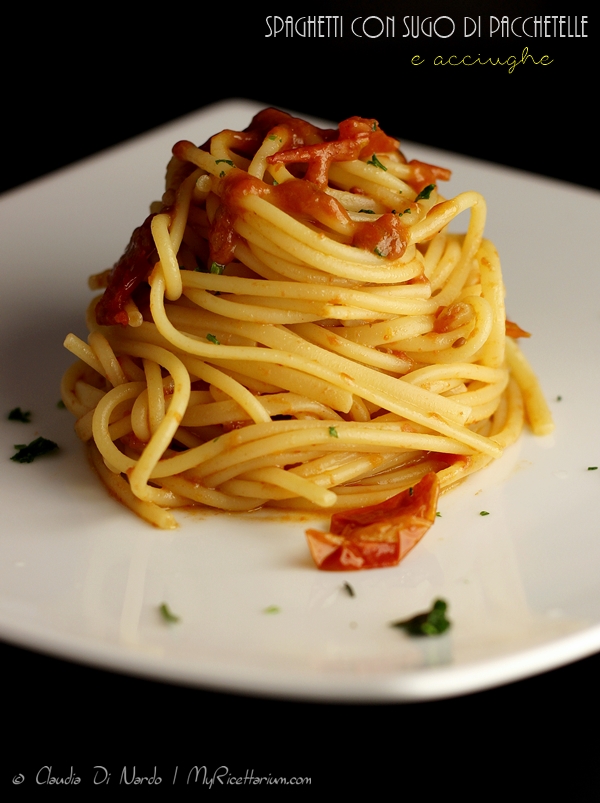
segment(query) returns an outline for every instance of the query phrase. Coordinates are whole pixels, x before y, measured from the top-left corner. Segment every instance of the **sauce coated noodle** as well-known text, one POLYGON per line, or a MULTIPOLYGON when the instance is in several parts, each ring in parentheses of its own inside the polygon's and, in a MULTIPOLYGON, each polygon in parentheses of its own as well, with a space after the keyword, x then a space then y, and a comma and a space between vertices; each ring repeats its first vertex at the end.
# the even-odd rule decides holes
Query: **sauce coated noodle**
POLYGON ((92 288, 104 291, 88 308, 88 342, 69 334, 64 345, 79 358, 63 377, 62 399, 77 419, 76 434, 89 445, 96 470, 112 493, 147 521, 166 529, 177 525, 171 510, 191 504, 244 512, 265 505, 281 508, 347 510, 382 503, 435 471, 442 490, 496 459, 519 435, 526 415, 538 435, 552 431, 551 416, 531 370, 515 341, 505 334, 504 290, 497 251, 484 237, 485 201, 476 191, 445 200, 437 185, 451 176, 446 169, 404 158, 397 141, 383 133, 375 120, 352 118, 327 131, 270 108, 258 114, 244 132, 224 130, 200 148, 186 141, 176 143, 167 171, 166 190, 113 269, 91 279, 92 288), (465 235, 447 233, 447 225, 463 211, 470 215, 465 235))

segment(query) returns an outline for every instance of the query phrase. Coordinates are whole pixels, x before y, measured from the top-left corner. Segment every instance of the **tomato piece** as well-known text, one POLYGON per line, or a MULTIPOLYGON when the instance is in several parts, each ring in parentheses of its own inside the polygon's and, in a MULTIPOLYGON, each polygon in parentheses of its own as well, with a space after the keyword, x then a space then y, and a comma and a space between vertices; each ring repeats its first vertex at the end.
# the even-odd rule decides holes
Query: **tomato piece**
POLYGON ((128 326, 128 316, 125 308, 135 290, 146 281, 158 257, 155 247, 151 229, 151 222, 154 215, 150 214, 142 225, 134 230, 126 250, 120 259, 114 266, 109 276, 108 285, 96 308, 96 319, 98 324, 107 326, 119 324, 123 326, 128 326))
POLYGON ((337 513, 332 516, 329 533, 311 529, 306 531, 309 548, 317 567, 324 570, 350 570, 394 566, 411 550, 425 534, 435 520, 439 490, 439 481, 435 472, 430 472, 416 485, 377 505, 337 513))
POLYGON ((506 319, 505 324, 505 335, 514 339, 523 337, 528 338, 532 335, 523 329, 517 324, 506 319))

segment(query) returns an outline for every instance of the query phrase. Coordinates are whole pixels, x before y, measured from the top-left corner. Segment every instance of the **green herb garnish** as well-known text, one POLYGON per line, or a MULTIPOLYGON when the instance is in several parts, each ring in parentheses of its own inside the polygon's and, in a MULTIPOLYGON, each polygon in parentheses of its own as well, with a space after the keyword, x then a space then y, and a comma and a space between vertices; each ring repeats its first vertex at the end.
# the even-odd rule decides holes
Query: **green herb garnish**
POLYGON ((376 247, 373 249, 375 254, 379 257, 384 258, 385 256, 385 254, 381 252, 378 248, 379 247, 376 247))
POLYGON ((562 396, 558 395, 556 398, 557 403, 558 402, 562 401, 562 396))
POLYGON ((210 342, 216 345, 220 345, 220 342, 216 336, 212 334, 208 333, 205 338, 210 342))
POLYGON ((210 272, 211 274, 222 275, 224 271, 226 266, 217 262, 213 261, 211 264, 210 268, 210 272))
POLYGON ((62 399, 57 402, 56 407, 59 409, 66 409, 66 406, 62 399))
POLYGON ((442 516, 441 512, 437 511, 436 513, 436 517, 442 517, 442 516))
POLYGON ((20 444, 13 446, 18 452, 9 459, 16 462, 25 463, 30 463, 36 458, 57 449, 58 445, 52 441, 42 437, 38 437, 37 439, 28 444, 20 444))
POLYGON ((25 423, 30 423, 31 413, 30 411, 22 411, 20 407, 17 407, 10 411, 7 417, 9 421, 10 420, 17 421, 25 423))
POLYGON ((354 597, 357 595, 356 594, 353 588, 350 583, 346 582, 344 582, 343 587, 344 589, 350 597, 354 597))
POLYGON ((423 199, 428 200, 430 197, 431 193, 435 188, 435 184, 429 184, 419 192, 415 200, 418 201, 423 199))
POLYGON ((233 167, 234 165, 233 161, 226 159, 217 159, 214 164, 225 163, 233 167))
POLYGON ((368 209, 361 209, 360 208, 359 213, 368 214, 374 214, 376 213, 372 210, 368 209))
POLYGON ((589 471, 591 471, 598 470, 598 466, 590 466, 586 469, 589 471))
POLYGON ((279 606, 275 605, 271 605, 267 607, 266 607, 263 612, 269 614, 279 613, 281 610, 279 606))
POLYGON ((481 510, 479 514, 481 516, 486 516, 490 515, 488 511, 481 510))
POLYGON ((367 161, 367 164, 371 165, 380 169, 387 171, 387 167, 380 162, 375 153, 374 152, 371 158, 371 159, 367 161))
POLYGON ((419 614, 409 619, 392 623, 390 626, 405 630, 408 634, 416 636, 429 636, 440 635, 450 628, 451 622, 446 618, 447 604, 443 599, 436 599, 430 611, 419 614))
POLYGON ((329 431, 329 435, 332 437, 338 438, 339 436, 337 431, 335 427, 334 426, 330 426, 328 430, 329 431))
POLYGON ((162 603, 159 607, 159 611, 163 618, 166 622, 175 623, 180 622, 180 617, 174 614, 170 609, 167 603, 162 603))

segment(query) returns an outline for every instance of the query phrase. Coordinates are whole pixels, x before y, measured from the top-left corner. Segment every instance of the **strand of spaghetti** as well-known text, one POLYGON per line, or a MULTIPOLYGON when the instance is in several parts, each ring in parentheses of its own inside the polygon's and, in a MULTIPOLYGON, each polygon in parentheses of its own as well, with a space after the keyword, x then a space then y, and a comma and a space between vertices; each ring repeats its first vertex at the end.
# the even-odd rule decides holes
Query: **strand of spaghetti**
POLYGON ((492 311, 492 325, 489 336, 481 351, 479 359, 485 365, 497 367, 503 364, 505 353, 505 321, 506 317, 504 302, 505 291, 501 272, 499 256, 491 241, 484 239, 478 253, 483 298, 489 303, 492 311))
POLYGON ((124 401, 137 398, 139 394, 145 390, 145 383, 133 382, 119 385, 108 392, 98 404, 93 412, 92 430, 95 443, 106 463, 117 473, 124 473, 135 467, 136 461, 122 453, 113 442, 109 435, 109 428, 110 416, 117 405, 124 401))
MULTIPOLYGON (((274 250, 273 246, 279 246, 284 252, 300 258, 307 266, 318 269, 327 275, 338 277, 357 282, 365 279, 365 264, 369 266, 369 281, 377 283, 387 283, 408 281, 420 272, 420 265, 415 266, 402 260, 389 261, 359 249, 355 249, 324 238, 306 226, 298 224, 305 232, 305 243, 300 239, 294 239, 288 231, 274 224, 266 218, 248 216, 236 218, 234 226, 236 232, 252 246, 258 246, 268 253, 274 250), (346 248, 357 253, 338 256, 332 256, 328 253, 333 245, 346 248), (379 261, 379 266, 372 263, 364 263, 358 258, 358 254, 371 256, 379 261)), ((262 199, 255 199, 273 210, 282 215, 286 215, 262 199)))
MULTIPOLYGON (((361 396, 374 402, 385 409, 389 409, 410 420, 414 421, 466 444, 478 451, 483 451, 497 457, 499 451, 493 442, 465 428, 450 423, 435 412, 424 412, 396 400, 406 393, 406 386, 398 384, 402 380, 397 380, 362 366, 350 364, 349 368, 355 373, 360 373, 361 369, 369 373, 364 378, 365 386, 358 388, 353 377, 344 373, 345 364, 340 370, 338 384, 356 393, 360 391, 361 396), (392 397, 380 395, 373 386, 377 384, 386 385, 392 383, 391 393, 392 397)), ((313 347, 284 329, 274 331, 273 327, 265 328, 266 332, 261 338, 266 344, 272 346, 271 355, 278 344, 272 338, 284 341, 283 345, 292 351, 297 343, 300 351, 308 351, 313 347)), ((426 410, 434 405, 445 412, 456 409, 460 410, 460 418, 464 419, 470 415, 470 409, 448 399, 424 392, 423 403, 426 410)), ((345 359, 314 347, 320 354, 305 354, 314 364, 320 360, 326 364, 345 359)), ((319 373, 324 374, 323 366, 319 365, 319 373)), ((235 351, 253 351, 252 349, 236 349, 235 351)), ((415 397, 417 405, 419 399, 415 397)), ((259 349, 254 351, 267 351, 259 349)))
MULTIPOLYGON (((407 352, 409 356, 422 362, 441 363, 451 363, 457 360, 463 362, 469 359, 476 359, 480 350, 485 345, 493 326, 493 314, 489 304, 483 297, 469 296, 467 300, 475 312, 475 322, 463 345, 456 345, 457 340, 448 348, 430 351, 421 350, 424 344, 415 342, 399 341, 395 346, 407 352), (419 351, 412 351, 415 346, 419 347, 419 351)), ((458 335, 460 330, 449 333, 455 339, 458 335)), ((433 335, 427 335, 421 340, 433 339, 433 335)))
POLYGON ((392 354, 385 353, 352 341, 338 334, 337 328, 325 330, 321 327, 311 324, 300 324, 289 329, 314 344, 332 351, 354 361, 379 369, 399 374, 405 374, 413 365, 412 361, 392 354))
POLYGON ((328 317, 326 309, 320 309, 311 314, 287 310, 269 309, 265 307, 234 302, 212 295, 204 290, 191 290, 186 292, 186 296, 199 306, 226 317, 232 317, 238 320, 274 324, 289 324, 319 320, 328 317))
MULTIPOLYGON (((182 161, 188 161, 203 169, 208 173, 216 177, 220 177, 231 169, 231 165, 228 165, 224 160, 220 160, 217 164, 217 159, 212 155, 198 148, 188 141, 183 140, 178 142, 173 148, 173 154, 182 161)), ((231 154, 227 153, 226 159, 231 160, 231 154)))
POLYGON ((506 356, 511 372, 521 388, 527 413, 533 432, 537 435, 548 435, 554 430, 554 425, 550 411, 536 376, 528 361, 513 339, 506 337, 506 356))
POLYGON ((91 333, 88 338, 88 342, 94 353, 104 368, 104 372, 109 382, 114 386, 121 384, 127 381, 123 371, 109 342, 102 333, 96 331, 91 333))
POLYGON ((277 126, 271 130, 269 135, 263 142, 254 156, 247 170, 248 174, 262 180, 267 169, 267 158, 281 150, 292 141, 291 131, 283 126, 277 126))
POLYGON ((181 355, 180 359, 188 370, 195 376, 220 389, 242 408, 255 423, 265 423, 271 420, 270 416, 262 402, 237 381, 218 369, 192 356, 181 355))
POLYGON ((167 214, 160 214, 153 217, 151 223, 152 234, 158 253, 160 262, 165 278, 165 293, 167 298, 172 301, 179 298, 182 290, 181 273, 169 232, 170 216, 167 214))
MULTIPOLYGON (((260 276, 269 280, 280 280, 284 278, 294 282, 333 285, 338 286, 355 286, 356 282, 341 276, 333 276, 323 271, 311 268, 295 260, 292 254, 287 254, 273 244, 268 243, 267 238, 247 227, 252 236, 254 241, 245 243, 241 242, 236 245, 236 257, 243 263, 260 276)), ((414 275, 418 274, 418 265, 414 270, 414 275)))
MULTIPOLYGON (((188 404, 190 391, 190 381, 188 373, 179 359, 172 353, 162 348, 146 344, 133 342, 128 347, 128 353, 133 356, 152 360, 165 367, 174 380, 174 389, 170 404, 165 416, 137 462, 129 463, 125 469, 133 492, 139 499, 147 499, 152 492, 147 483, 153 469, 167 449, 182 419, 188 404)), ((120 456, 117 462, 105 454, 99 443, 103 429, 107 429, 108 421, 105 410, 111 410, 110 405, 102 406, 114 391, 110 391, 96 409, 98 420, 95 413, 93 422, 94 436, 100 450, 112 465, 118 466, 124 457, 111 443, 113 456, 115 450, 120 456)), ((139 387, 139 383, 129 383, 129 387, 135 385, 139 387)), ((107 445, 105 440, 103 446, 107 445)))
POLYGON ((394 192, 396 196, 400 193, 406 197, 400 200, 414 200, 416 193, 410 186, 393 174, 393 172, 359 160, 338 162, 330 167, 330 177, 335 180, 335 177, 340 174, 348 173, 353 177, 352 182, 355 187, 357 183, 355 176, 368 183, 374 184, 388 189, 394 192))
MULTIPOLYGON (((249 414, 236 402, 231 400, 200 404, 196 406, 189 405, 181 425, 190 427, 219 424, 247 420, 251 420, 249 414)), ((330 408, 311 399, 292 393, 279 393, 266 396, 261 401, 269 415, 296 415, 303 412, 331 421, 342 420, 340 416, 330 408)))
POLYGON ((357 249, 331 239, 325 238, 274 205, 267 200, 256 195, 247 194, 242 197, 241 204, 244 210, 253 213, 271 225, 276 232, 285 233, 283 238, 279 236, 273 241, 287 252, 291 252, 303 259, 296 249, 298 244, 305 246, 343 263, 353 265, 360 265, 377 268, 382 260, 371 252, 363 249, 357 249))
POLYGON ((63 346, 76 356, 80 360, 88 365, 105 378, 107 378, 105 370, 102 364, 90 346, 73 334, 68 334, 63 342, 63 346))
POLYGON ((169 230, 169 235, 171 242, 171 247, 174 254, 178 252, 182 242, 189 215, 191 199, 198 179, 201 173, 200 168, 185 179, 178 190, 174 212, 169 230))
POLYGON ((436 234, 462 212, 470 208, 472 213, 463 248, 463 258, 472 259, 479 248, 484 230, 486 214, 486 206, 484 198, 478 192, 468 191, 460 194, 452 199, 441 202, 431 209, 425 219, 409 228, 409 242, 414 243, 422 243, 436 234))
POLYGON ((87 414, 89 408, 81 400, 77 392, 77 384, 80 378, 89 370, 89 366, 81 360, 78 360, 67 369, 62 378, 60 389, 61 398, 67 409, 78 419, 87 414))
POLYGON ((175 529, 177 524, 172 514, 167 510, 151 502, 140 500, 133 494, 129 485, 120 475, 114 473, 107 469, 100 453, 94 446, 90 444, 90 454, 94 467, 111 494, 136 513, 141 518, 162 529, 175 529))
MULTIPOLYGON (((296 393, 309 396, 322 404, 348 414, 352 408, 353 400, 352 394, 314 376, 277 364, 267 364, 256 362, 216 359, 209 361, 227 373, 233 371, 246 378, 257 378, 270 384, 278 390, 286 390, 296 393)), ((191 362, 189 366, 193 373, 191 362)))
POLYGON ((242 441, 238 444, 230 444, 226 450, 204 461, 195 468, 198 477, 205 477, 223 469, 238 471, 242 463, 270 454, 297 449, 320 449, 325 444, 328 451, 372 451, 374 447, 382 448, 386 451, 407 450, 435 451, 453 454, 472 454, 473 450, 451 438, 439 435, 406 431, 401 424, 388 423, 379 425, 375 420, 367 424, 355 422, 340 422, 335 425, 335 436, 329 421, 283 421, 275 422, 278 426, 262 437, 257 437, 242 441))
MULTIPOLYGON (((341 335, 346 340, 371 349, 410 338, 416 338, 431 331, 433 327, 434 320, 432 315, 414 315, 410 316, 399 317, 393 320, 379 323, 349 327, 332 327, 331 331, 337 335, 341 335)), ((306 325, 302 327, 296 326, 289 329, 300 334, 309 331, 306 325)))
POLYGON ((242 478, 271 484, 289 491, 294 495, 303 497, 319 507, 331 507, 337 500, 336 494, 317 485, 315 483, 277 467, 271 467, 253 470, 242 478))
MULTIPOLYGON (((396 315, 403 314, 402 308, 397 306, 401 297, 396 294, 393 298, 359 289, 352 289, 311 284, 279 281, 266 281, 185 271, 181 273, 183 288, 189 288, 252 296, 290 300, 308 300, 334 306, 352 306, 367 309, 374 312, 387 313, 396 315)), ((398 289, 412 301, 415 292, 429 294, 427 286, 407 285, 398 289)))
MULTIPOLYGON (((174 328, 166 314, 163 302, 163 292, 164 282, 159 271, 154 271, 150 278, 151 290, 151 311, 158 330, 176 349, 206 359, 217 358, 250 360, 283 364, 326 380, 337 386, 354 394, 358 390, 356 381, 349 371, 362 377, 365 387, 360 389, 362 396, 405 417, 435 428, 448 425, 440 420, 432 420, 432 414, 441 414, 452 420, 463 420, 466 416, 465 408, 414 387, 399 384, 392 378, 351 362, 308 343, 281 327, 231 322, 232 326, 241 326, 243 330, 271 348, 267 349, 220 346, 202 342, 198 339, 184 335, 174 328), (383 387, 384 393, 372 392, 371 382, 383 387), (302 360, 294 351, 303 353, 302 360)), ((490 445, 483 440, 480 445, 484 452, 490 445)))
POLYGON ((143 363, 146 376, 147 386, 148 417, 150 433, 155 433, 158 429, 165 415, 165 401, 163 384, 161 370, 160 366, 152 360, 144 359, 143 363))
POLYGON ((182 476, 169 476, 161 480, 164 487, 184 496, 193 503, 200 504, 233 512, 240 512, 249 511, 260 506, 264 500, 260 498, 238 499, 221 491, 204 487, 182 476))

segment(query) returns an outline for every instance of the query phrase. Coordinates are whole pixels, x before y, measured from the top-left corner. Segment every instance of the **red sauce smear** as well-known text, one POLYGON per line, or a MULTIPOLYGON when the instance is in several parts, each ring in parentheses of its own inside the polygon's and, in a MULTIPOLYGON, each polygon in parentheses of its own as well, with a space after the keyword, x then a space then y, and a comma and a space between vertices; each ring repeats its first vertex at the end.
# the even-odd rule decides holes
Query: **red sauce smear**
POLYGON ((439 481, 435 472, 430 472, 413 488, 402 492, 380 504, 334 514, 331 519, 330 531, 326 533, 311 529, 306 531, 309 548, 318 568, 324 570, 351 570, 395 566, 420 540, 435 521, 439 491, 439 481))
POLYGON ((523 337, 528 338, 532 335, 523 329, 517 324, 511 321, 507 320, 505 322, 505 335, 514 339, 523 337))
MULTIPOLYGON (((287 138, 285 148, 267 159, 272 164, 300 165, 305 176, 272 186, 253 178, 240 170, 232 169, 223 179, 219 191, 221 202, 211 226, 209 236, 209 261, 225 265, 232 261, 238 236, 233 228, 236 217, 243 214, 242 198, 251 192, 266 198, 282 210, 338 231, 346 231, 353 246, 371 251, 386 259, 396 259, 403 255, 407 242, 407 230, 394 214, 384 214, 378 220, 353 223, 340 203, 323 191, 327 186, 329 169, 333 162, 371 157, 378 153, 397 153, 402 161, 407 163, 399 149, 399 142, 383 133, 376 120, 357 117, 352 117, 340 123, 338 129, 323 129, 271 107, 259 112, 243 132, 231 132, 234 151, 251 159, 269 133, 284 128, 287 138)), ((151 215, 134 231, 126 251, 112 269, 106 290, 96 308, 96 321, 102 325, 128 325, 128 317, 125 307, 135 292, 147 289, 146 281, 158 258, 151 233, 151 215)), ((414 160, 410 163, 414 177, 409 182, 417 192, 440 179, 448 179, 451 171, 414 160)), ((210 141, 203 146, 203 150, 210 150, 210 141)), ((184 178, 188 171, 181 169, 180 174, 184 178)))
POLYGON ((376 153, 384 153, 399 152, 399 142, 383 133, 375 120, 356 117, 352 117, 340 123, 338 138, 334 141, 324 142, 283 150, 271 156, 266 160, 271 164, 307 163, 308 167, 305 178, 323 189, 328 185, 329 166, 334 162, 355 160, 365 156, 371 156, 376 153))
POLYGON ((96 308, 96 319, 98 324, 107 326, 117 324, 128 326, 128 317, 125 307, 131 298, 132 294, 141 283, 145 282, 158 258, 151 230, 151 221, 154 215, 149 215, 141 226, 135 229, 125 252, 113 268, 109 277, 108 285, 96 308))

